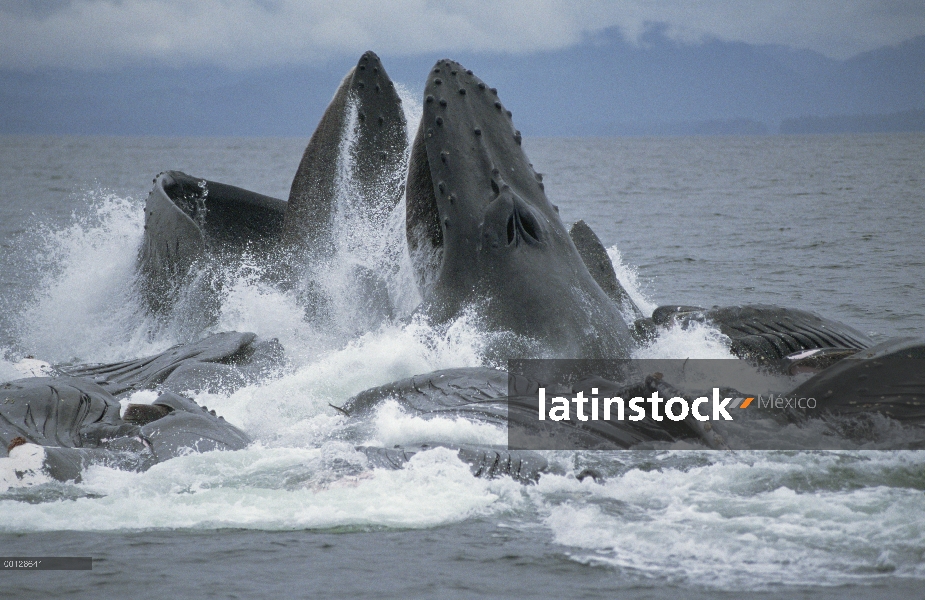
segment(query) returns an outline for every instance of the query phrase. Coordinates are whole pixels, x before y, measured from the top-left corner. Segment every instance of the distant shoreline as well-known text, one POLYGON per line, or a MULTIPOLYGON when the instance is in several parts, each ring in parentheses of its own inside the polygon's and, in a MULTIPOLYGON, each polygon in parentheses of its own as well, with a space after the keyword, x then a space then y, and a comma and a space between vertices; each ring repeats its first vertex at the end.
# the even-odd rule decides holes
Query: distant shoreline
POLYGON ((832 116, 828 117, 806 116, 783 120, 779 128, 779 133, 784 134, 846 133, 883 133, 925 131, 925 109, 915 109, 884 114, 867 114, 832 116))
POLYGON ((882 133, 918 132, 925 131, 925 108, 880 114, 860 114, 828 116, 824 117, 812 115, 784 119, 776 126, 758 120, 745 118, 707 120, 664 123, 618 123, 611 126, 612 135, 633 137, 652 136, 742 135, 763 135, 882 133))

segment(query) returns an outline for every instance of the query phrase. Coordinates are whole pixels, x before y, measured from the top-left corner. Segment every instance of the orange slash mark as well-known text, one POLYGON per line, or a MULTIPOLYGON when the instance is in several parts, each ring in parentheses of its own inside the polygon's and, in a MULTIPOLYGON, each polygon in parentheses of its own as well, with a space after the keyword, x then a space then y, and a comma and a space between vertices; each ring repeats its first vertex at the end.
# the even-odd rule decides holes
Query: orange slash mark
POLYGON ((740 408, 743 409, 747 408, 754 399, 753 397, 748 397, 740 406, 740 408))

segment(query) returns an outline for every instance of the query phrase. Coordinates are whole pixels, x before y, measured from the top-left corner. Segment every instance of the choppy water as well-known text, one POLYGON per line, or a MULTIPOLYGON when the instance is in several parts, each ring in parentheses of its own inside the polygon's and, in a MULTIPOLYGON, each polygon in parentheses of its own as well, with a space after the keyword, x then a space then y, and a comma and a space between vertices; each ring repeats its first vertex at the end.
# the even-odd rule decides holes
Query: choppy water
MULTIPOLYGON (((91 555, 97 559, 92 573, 3 573, 15 587, 48 597, 88 593, 106 597, 149 595, 268 597, 297 594, 338 597, 424 596, 739 597, 790 594, 811 597, 907 596, 925 591, 925 452, 648 452, 551 454, 566 475, 545 475, 536 486, 474 479, 452 453, 439 449, 419 455, 401 472, 344 473, 343 465, 360 460, 349 445, 331 438, 341 419, 329 406, 373 385, 440 368, 480 364, 484 339, 476 327, 463 319, 445 332, 417 323, 389 325, 348 342, 312 327, 293 298, 260 282, 257 263, 228 275, 217 329, 247 330, 281 339, 292 366, 284 375, 227 395, 200 394, 196 397, 259 440, 245 451, 186 456, 137 474, 94 467, 80 484, 47 483, 0 492, 0 543, 6 554, 91 555), (591 464, 609 476, 604 484, 575 480, 574 473, 591 464)), ((766 302, 808 309, 849 323, 877 338, 925 334, 925 135, 529 140, 524 145, 566 222, 584 218, 610 248, 619 275, 641 305, 766 302)), ((17 377, 13 364, 26 354, 50 361, 112 361, 157 352, 192 335, 179 313, 168 324, 145 318, 131 289, 133 263, 142 234, 144 198, 156 173, 169 167, 284 198, 306 140, 290 139, 49 138, 2 137, 0 149, 0 381, 17 377)), ((423 422, 386 405, 374 421, 373 440, 387 445, 432 438, 460 442, 505 443, 503 431, 448 419, 423 422)), ((728 357, 713 331, 672 332, 638 356, 728 357)))

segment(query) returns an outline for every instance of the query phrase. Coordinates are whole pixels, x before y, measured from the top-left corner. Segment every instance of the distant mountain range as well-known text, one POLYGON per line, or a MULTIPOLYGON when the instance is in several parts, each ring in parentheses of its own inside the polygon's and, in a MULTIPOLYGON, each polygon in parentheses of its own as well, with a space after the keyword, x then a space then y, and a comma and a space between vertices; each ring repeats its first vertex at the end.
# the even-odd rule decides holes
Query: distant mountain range
POLYGON ((825 117, 809 116, 783 120, 779 132, 785 134, 838 133, 861 133, 925 131, 925 109, 915 109, 907 111, 903 111, 881 115, 852 115, 825 117))
MULTIPOLYGON (((692 45, 671 41, 656 27, 637 44, 627 43, 615 29, 564 50, 524 55, 463 53, 452 56, 499 90, 504 103, 514 111, 515 124, 528 136, 570 136, 745 134, 925 130, 925 36, 838 61, 810 51, 714 40, 692 45)), ((310 136, 339 82, 356 59, 349 57, 319 65, 242 70, 203 67, 177 68, 142 66, 107 72, 81 72, 70 70, 0 71, 0 133, 48 134, 310 136)), ((429 68, 440 56, 385 57, 383 61, 393 80, 406 85, 417 98, 429 68)))

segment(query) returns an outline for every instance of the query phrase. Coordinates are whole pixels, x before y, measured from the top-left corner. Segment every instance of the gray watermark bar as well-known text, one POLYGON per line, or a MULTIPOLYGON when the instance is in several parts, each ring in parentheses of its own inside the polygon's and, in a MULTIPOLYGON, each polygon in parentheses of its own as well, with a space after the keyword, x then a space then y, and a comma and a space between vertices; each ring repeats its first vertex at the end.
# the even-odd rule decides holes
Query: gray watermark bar
POLYGON ((92 557, 0 557, 0 567, 4 570, 92 570, 92 557))
POLYGON ((509 450, 610 450, 635 449, 794 450, 880 450, 925 449, 925 348, 922 355, 907 351, 869 358, 867 353, 842 359, 831 366, 782 361, 778 364, 755 365, 745 361, 726 359, 508 360, 507 420, 509 450))

